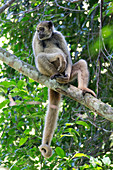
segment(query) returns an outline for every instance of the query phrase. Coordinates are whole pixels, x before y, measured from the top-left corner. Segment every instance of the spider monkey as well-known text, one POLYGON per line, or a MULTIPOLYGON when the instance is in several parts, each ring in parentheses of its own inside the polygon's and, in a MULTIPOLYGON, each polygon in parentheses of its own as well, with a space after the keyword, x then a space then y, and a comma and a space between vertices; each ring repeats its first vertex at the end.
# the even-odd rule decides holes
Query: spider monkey
MULTIPOLYGON (((67 47, 67 44, 63 35, 59 32, 54 29, 54 24, 50 21, 43 21, 38 24, 36 28, 36 31, 33 38, 32 46, 35 58, 35 64, 38 71, 44 75, 48 76, 52 79, 56 79, 56 81, 60 83, 65 84, 74 80, 77 76, 78 80, 78 88, 84 91, 85 92, 91 93, 92 95, 96 97, 96 95, 93 91, 88 88, 87 89, 89 79, 89 75, 87 63, 86 61, 82 59, 77 62, 74 64, 72 64, 70 53, 67 47)), ((57 120, 58 116, 59 105, 61 97, 60 93, 57 92, 49 88, 48 93, 49 99, 49 103, 45 120, 45 125, 43 133, 42 145, 39 148, 41 152, 44 157, 49 158, 52 154, 52 150, 50 147, 51 142, 56 125, 57 120)))

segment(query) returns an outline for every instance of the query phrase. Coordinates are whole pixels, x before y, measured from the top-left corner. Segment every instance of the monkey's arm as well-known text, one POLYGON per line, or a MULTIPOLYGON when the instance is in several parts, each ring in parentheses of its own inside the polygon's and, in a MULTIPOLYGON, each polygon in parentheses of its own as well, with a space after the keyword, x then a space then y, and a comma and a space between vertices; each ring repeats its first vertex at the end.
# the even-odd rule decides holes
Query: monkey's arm
POLYGON ((72 62, 68 57, 67 68, 66 66, 65 74, 64 75, 60 75, 56 76, 56 81, 63 84, 68 84, 66 83, 70 82, 70 77, 72 69, 72 62))
POLYGON ((65 71, 65 76, 62 76, 62 75, 55 79, 59 82, 62 83, 68 83, 69 81, 72 69, 72 62, 69 50, 68 49, 67 44, 64 37, 63 36, 60 32, 56 32, 56 33, 58 37, 58 42, 59 48, 63 51, 66 56, 67 64, 65 71))
POLYGON ((67 65, 65 72, 65 76, 66 75, 70 78, 71 71, 72 67, 72 62, 69 50, 68 49, 67 44, 63 35, 59 32, 58 31, 59 41, 59 47, 64 53, 66 55, 67 65))

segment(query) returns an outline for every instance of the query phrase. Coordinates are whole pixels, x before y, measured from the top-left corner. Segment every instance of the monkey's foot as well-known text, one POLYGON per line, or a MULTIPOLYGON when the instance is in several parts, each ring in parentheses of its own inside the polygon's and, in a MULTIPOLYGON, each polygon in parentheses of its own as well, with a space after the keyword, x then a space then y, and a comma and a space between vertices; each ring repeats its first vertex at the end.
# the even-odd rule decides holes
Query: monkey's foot
MULTIPOLYGON (((83 92, 83 96, 87 93, 88 93, 94 96, 94 97, 98 97, 96 95, 91 89, 87 88, 80 88, 83 92)), ((78 86, 78 88, 79 88, 79 87, 78 86)))
POLYGON ((52 156, 52 150, 49 145, 45 144, 42 144, 39 148, 40 151, 42 155, 46 158, 48 158, 52 156))

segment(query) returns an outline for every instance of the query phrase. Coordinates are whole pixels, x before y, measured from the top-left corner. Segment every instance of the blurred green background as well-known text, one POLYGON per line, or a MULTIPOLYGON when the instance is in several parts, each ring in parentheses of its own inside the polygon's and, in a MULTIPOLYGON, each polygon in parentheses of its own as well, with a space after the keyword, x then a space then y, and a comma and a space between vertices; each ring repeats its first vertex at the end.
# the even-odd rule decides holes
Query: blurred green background
MULTIPOLYGON (((47 87, 41 85, 26 77, 0 61, 0 165, 8 168, 11 170, 45 170, 43 169, 57 170, 109 170, 113 169, 113 123, 105 119, 94 113, 85 107, 69 98, 62 96, 60 111, 57 126, 51 145, 53 149, 53 154, 51 158, 47 159, 41 156, 38 147, 41 143, 42 136, 44 125, 44 119, 48 102, 47 91, 47 87), (33 100, 38 103, 32 104, 33 100), (11 100, 16 103, 12 104, 11 100)), ((32 40, 36 26, 40 21, 51 20, 54 24, 56 29, 62 33, 65 37, 72 57, 73 63, 82 58, 87 60, 90 74, 89 87, 96 92, 98 99, 99 99, 113 107, 113 1, 104 0, 86 0, 77 2, 70 0, 59 1, 55 0, 51 1, 45 0, 21 0, 23 1, 15 0, 7 9, 0 14, 0 46, 18 57, 22 60, 34 66, 34 58, 32 48, 32 40)), ((6 0, 0 0, 0 8, 9 1, 6 0)), ((77 86, 77 81, 73 84, 77 86)))

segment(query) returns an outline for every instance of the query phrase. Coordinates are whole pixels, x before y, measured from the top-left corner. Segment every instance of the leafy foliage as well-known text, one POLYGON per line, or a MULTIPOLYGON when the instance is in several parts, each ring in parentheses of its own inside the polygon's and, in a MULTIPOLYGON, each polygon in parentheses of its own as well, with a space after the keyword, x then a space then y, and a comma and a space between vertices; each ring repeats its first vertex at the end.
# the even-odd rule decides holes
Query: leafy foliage
MULTIPOLYGON (((113 124, 97 115, 78 103, 66 97, 62 97, 61 108, 58 123, 51 145, 53 146, 54 152, 51 158, 47 159, 43 158, 40 154, 38 147, 41 143, 42 136, 47 103, 47 88, 24 76, 8 66, 0 62, 0 111, 0 136, 1 140, 0 147, 0 163, 2 166, 10 168, 10 170, 21 170, 25 169, 29 170, 44 169, 57 169, 61 170, 70 169, 83 170, 87 169, 92 170, 109 169, 113 169, 113 124)), ((103 101, 108 103, 113 107, 113 83, 112 79, 113 75, 113 8, 113 2, 106 0, 100 3, 96 0, 82 1, 75 3, 71 0, 67 1, 58 1, 54 0, 48 1, 25 0, 19 1, 17 0, 3 12, 1 13, 0 24, 0 46, 8 50, 13 53, 22 60, 34 66, 34 59, 32 49, 32 39, 37 23, 43 20, 52 20, 57 30, 61 31, 67 40, 73 62, 77 61, 82 58, 88 62, 90 74, 90 78, 89 87, 97 92, 99 98, 103 101)), ((8 0, 1 0, 0 7, 4 5, 8 0)))

